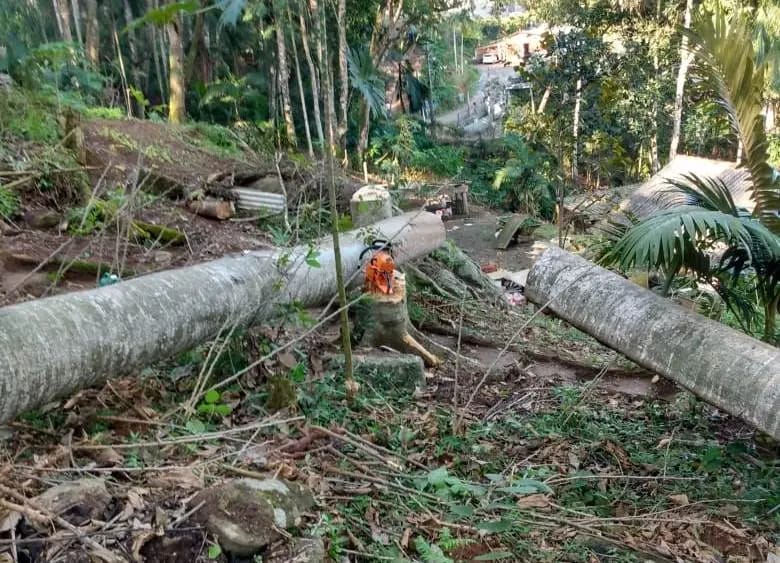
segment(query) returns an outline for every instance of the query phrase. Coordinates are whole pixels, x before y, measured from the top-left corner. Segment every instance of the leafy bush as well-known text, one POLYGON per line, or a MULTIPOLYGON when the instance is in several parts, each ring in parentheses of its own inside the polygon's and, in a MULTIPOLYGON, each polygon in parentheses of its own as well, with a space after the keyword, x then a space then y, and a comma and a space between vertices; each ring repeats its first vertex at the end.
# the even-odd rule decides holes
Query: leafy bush
POLYGON ((0 218, 5 218, 7 219, 13 217, 19 209, 20 205, 20 200, 16 193, 9 189, 0 186, 0 218))
POLYGON ((504 210, 518 211, 550 220, 554 214, 555 202, 555 192, 554 185, 550 178, 554 175, 553 159, 546 153, 534 149, 524 138, 517 135, 509 135, 502 139, 476 149, 476 153, 469 159, 463 173, 463 177, 471 182, 471 193, 476 200, 484 204, 504 210))

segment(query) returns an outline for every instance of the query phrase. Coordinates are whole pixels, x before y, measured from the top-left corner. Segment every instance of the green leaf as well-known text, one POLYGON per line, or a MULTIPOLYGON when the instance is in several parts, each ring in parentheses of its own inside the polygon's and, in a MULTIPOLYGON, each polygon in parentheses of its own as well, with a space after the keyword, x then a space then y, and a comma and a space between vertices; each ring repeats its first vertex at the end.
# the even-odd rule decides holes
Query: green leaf
POLYGON ((313 268, 320 268, 321 264, 318 259, 320 252, 316 249, 310 249, 305 258, 306 264, 313 268))
POLYGON ((220 405, 215 405, 215 412, 221 416, 227 416, 231 414, 232 412, 232 408, 230 405, 224 404, 218 404, 220 405))
POLYGON ((467 505, 452 505, 450 508, 451 513, 456 516, 460 518, 468 518, 474 515, 474 510, 471 506, 467 505))
POLYGON ((222 554, 222 550, 219 544, 213 544, 209 546, 207 553, 208 558, 213 560, 218 558, 222 554))
POLYGON ((497 488, 499 491, 513 494, 528 495, 526 494, 543 493, 550 494, 553 492, 551 488, 544 483, 540 481, 529 479, 521 479, 513 482, 510 486, 497 488))
POLYGON ((495 521, 487 521, 477 524, 477 528, 481 530, 490 534, 495 533, 500 533, 505 532, 509 530, 513 527, 513 522, 506 520, 502 519, 495 521))
POLYGON ((216 411, 217 405, 204 403, 202 403, 197 406, 197 412, 202 414, 213 415, 216 411))
POLYGON ((513 553, 508 551, 498 551, 494 552, 488 553, 473 558, 473 560, 478 561, 493 561, 512 558, 514 557, 513 553))
POLYGON ((446 482, 449 475, 446 467, 441 467, 430 472, 427 476, 428 485, 429 484, 437 488, 440 488, 446 486, 446 482))
POLYGON ((203 422, 196 418, 191 418, 193 419, 188 420, 185 426, 188 431, 193 434, 203 434, 206 430, 205 426, 203 422))
POLYGON ((212 389, 205 393, 204 398, 205 403, 210 404, 214 404, 218 402, 221 396, 220 392, 216 390, 212 389))

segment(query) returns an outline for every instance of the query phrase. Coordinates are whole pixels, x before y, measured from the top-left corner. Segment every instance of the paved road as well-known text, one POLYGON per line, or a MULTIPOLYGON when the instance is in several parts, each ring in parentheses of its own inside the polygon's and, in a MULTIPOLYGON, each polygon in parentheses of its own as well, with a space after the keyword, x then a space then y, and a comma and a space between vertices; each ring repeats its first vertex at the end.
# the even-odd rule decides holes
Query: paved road
POLYGON ((465 126, 488 113, 484 103, 485 91, 491 82, 498 80, 503 86, 510 80, 508 79, 516 74, 512 67, 506 67, 501 64, 494 65, 477 65, 480 75, 475 94, 471 98, 471 110, 465 102, 462 106, 440 115, 435 116, 436 122, 448 126, 465 126))

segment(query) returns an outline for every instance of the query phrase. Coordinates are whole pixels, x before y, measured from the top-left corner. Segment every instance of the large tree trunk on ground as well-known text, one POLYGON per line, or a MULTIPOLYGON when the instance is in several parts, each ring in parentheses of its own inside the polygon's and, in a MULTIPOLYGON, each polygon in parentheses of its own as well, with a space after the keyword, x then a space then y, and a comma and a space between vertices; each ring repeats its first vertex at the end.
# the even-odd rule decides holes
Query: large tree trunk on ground
MULTIPOLYGON (((305 262, 310 249, 306 246, 276 251, 252 252, 186 268, 152 274, 103 288, 28 302, 0 309, 0 423, 57 397, 100 382, 110 376, 137 371, 149 364, 188 349, 213 337, 233 323, 245 325, 261 321, 278 312, 278 305, 296 300, 305 305, 322 304, 336 293, 336 275, 331 242, 323 242, 320 248, 319 267, 311 267, 305 262)), ((445 234, 441 220, 430 213, 416 213, 392 218, 374 225, 382 237, 394 240, 395 259, 401 263, 427 254, 443 242, 445 234)), ((361 267, 359 256, 364 248, 363 233, 352 231, 341 236, 341 248, 345 275, 351 275, 361 267)))
POLYGON ((539 305, 549 303, 548 307, 559 316, 640 365, 674 381, 708 402, 748 422, 780 440, 780 350, 721 324, 689 311, 581 258, 552 247, 542 255, 530 272, 525 290, 528 298, 539 305))

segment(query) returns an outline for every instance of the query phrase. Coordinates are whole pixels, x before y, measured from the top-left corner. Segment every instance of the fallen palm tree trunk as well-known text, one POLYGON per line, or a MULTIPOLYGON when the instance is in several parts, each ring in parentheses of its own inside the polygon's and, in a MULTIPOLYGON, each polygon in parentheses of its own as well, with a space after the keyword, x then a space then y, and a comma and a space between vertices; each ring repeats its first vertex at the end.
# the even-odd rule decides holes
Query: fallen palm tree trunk
POLYGON ((685 309, 581 258, 552 247, 542 255, 531 270, 525 290, 528 298, 535 303, 548 306, 558 316, 644 367, 672 380, 708 402, 748 422, 780 440, 780 350, 685 309))
MULTIPOLYGON (((296 301, 308 306, 326 302, 337 291, 332 245, 326 241, 318 249, 316 260, 311 249, 305 246, 284 250, 251 252, 185 268, 148 275, 103 288, 28 302, 0 309, 0 422, 55 398, 97 383, 112 375, 129 373, 201 343, 234 326, 248 325, 268 318, 279 311, 279 304, 296 301)), ((444 241, 444 228, 440 219, 433 214, 421 213, 390 218, 372 226, 372 234, 393 241, 396 262, 402 263, 429 253, 444 241)), ((363 231, 351 231, 340 236, 345 273, 349 276, 360 268, 360 255, 365 246, 363 231)))

